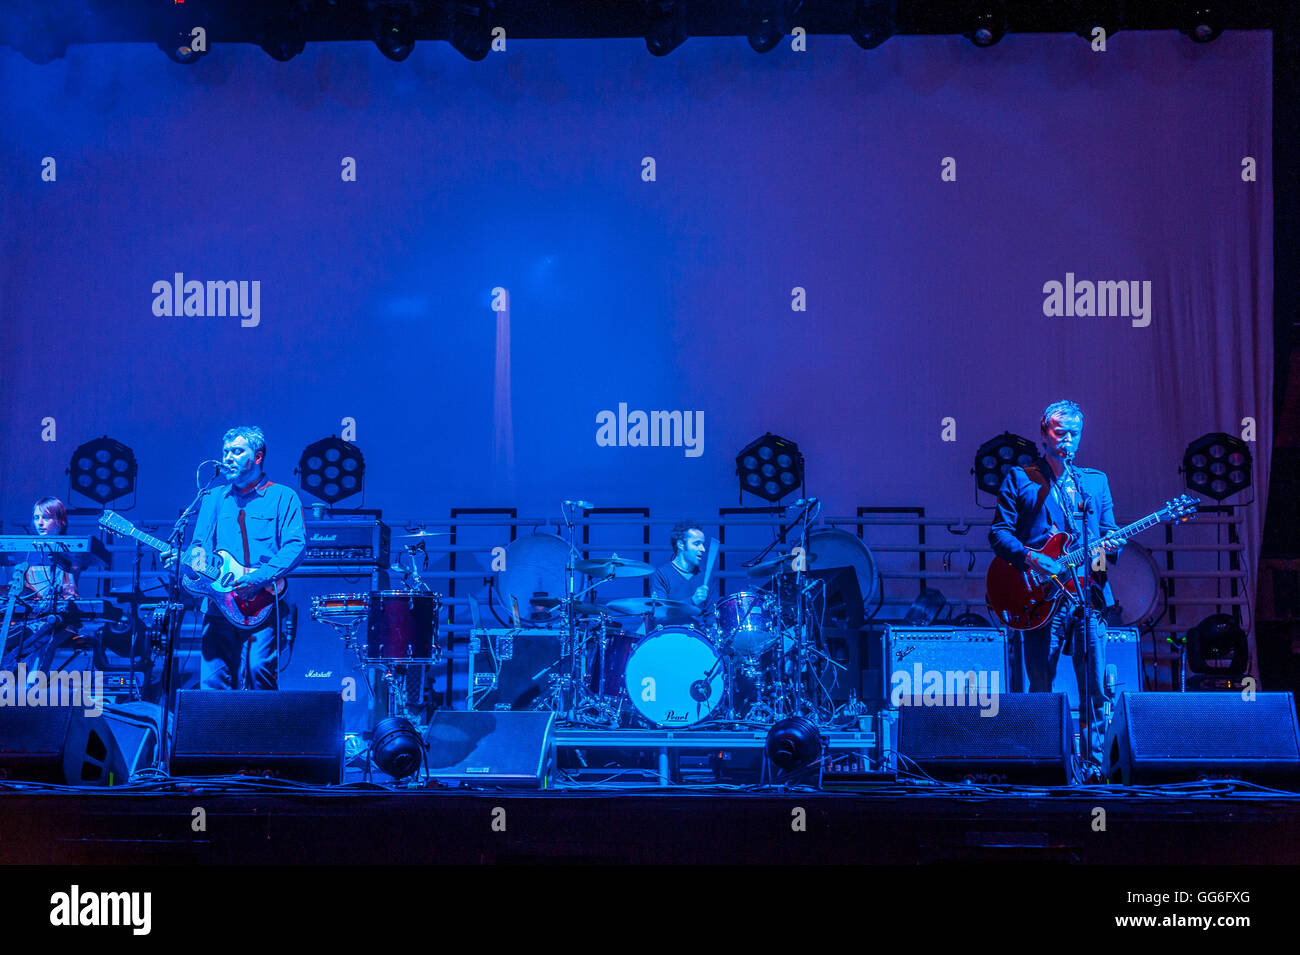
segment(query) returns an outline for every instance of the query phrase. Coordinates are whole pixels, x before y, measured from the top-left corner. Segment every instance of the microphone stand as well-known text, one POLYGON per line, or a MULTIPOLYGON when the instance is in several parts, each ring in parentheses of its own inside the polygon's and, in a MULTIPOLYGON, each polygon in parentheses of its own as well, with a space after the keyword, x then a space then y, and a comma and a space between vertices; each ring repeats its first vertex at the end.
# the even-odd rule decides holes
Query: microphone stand
POLYGON ((175 648, 178 642, 184 612, 180 605, 183 598, 181 565, 184 558, 181 551, 188 523, 202 499, 213 487, 219 475, 225 473, 223 467, 218 467, 209 480, 199 491, 174 524, 172 532, 168 539, 176 556, 168 586, 168 603, 176 608, 168 617, 169 622, 162 685, 161 726, 156 767, 165 772, 169 759, 169 721, 175 648))
MULTIPOLYGON (((1083 679, 1079 681, 1080 714, 1082 747, 1086 762, 1093 763, 1092 744, 1091 676, 1090 659, 1093 627, 1092 600, 1092 573, 1093 557, 1089 542, 1089 516, 1092 512, 1090 503, 1077 473, 1067 460, 1063 465, 1074 482, 1080 497, 1078 514, 1081 520, 1081 538, 1083 550, 1083 583, 1079 607, 1083 616, 1083 679)), ((1075 646, 1075 654, 1079 652, 1075 646)))

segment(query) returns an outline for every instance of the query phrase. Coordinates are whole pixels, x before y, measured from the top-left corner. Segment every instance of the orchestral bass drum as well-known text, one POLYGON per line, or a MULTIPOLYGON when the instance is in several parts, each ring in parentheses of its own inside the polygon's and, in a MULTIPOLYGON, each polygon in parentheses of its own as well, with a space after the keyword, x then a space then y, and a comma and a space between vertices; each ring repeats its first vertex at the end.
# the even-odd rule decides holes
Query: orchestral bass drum
POLYGON ((367 663, 431 664, 437 662, 439 656, 436 641, 440 600, 436 594, 411 591, 375 591, 368 594, 366 645, 364 656, 367 663))
POLYGON ((668 728, 690 726, 706 720, 724 701, 726 680, 723 660, 714 644, 696 629, 684 626, 668 626, 654 631, 635 648, 628 659, 624 682, 630 704, 651 725, 668 728))
POLYGON ((1139 626, 1157 616, 1161 608, 1162 596, 1159 565, 1149 549, 1134 541, 1129 541, 1119 558, 1109 563, 1106 576, 1116 603, 1111 612, 1111 625, 1123 627, 1139 626))

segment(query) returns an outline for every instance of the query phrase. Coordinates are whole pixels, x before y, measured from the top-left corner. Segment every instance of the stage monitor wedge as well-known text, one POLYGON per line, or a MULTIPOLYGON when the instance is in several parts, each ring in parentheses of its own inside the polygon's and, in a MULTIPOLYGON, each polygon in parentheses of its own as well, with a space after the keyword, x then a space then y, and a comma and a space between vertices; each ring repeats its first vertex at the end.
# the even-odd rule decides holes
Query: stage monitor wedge
POLYGON ((989 706, 904 704, 898 708, 898 768, 900 775, 918 770, 938 780, 959 781, 968 779, 998 783, 1065 785, 1071 781, 1073 742, 1068 701, 1064 694, 1002 694, 993 697, 989 706))
POLYGON ((339 784, 343 778, 344 752, 341 693, 328 691, 248 690, 244 691, 184 690, 178 694, 175 718, 175 740, 170 760, 171 776, 256 775, 319 784, 339 784))
POLYGON ((1108 730, 1105 750, 1107 777, 1113 782, 1141 785, 1219 778, 1233 778, 1293 788, 1300 783, 1300 738, 1294 696, 1288 692, 1258 692, 1246 699, 1239 693, 1217 692, 1163 693, 1120 693, 1108 730))
POLYGON ((436 712, 425 735, 429 776, 444 783, 494 787, 541 788, 553 762, 555 713, 547 711, 462 711, 443 710, 436 712))

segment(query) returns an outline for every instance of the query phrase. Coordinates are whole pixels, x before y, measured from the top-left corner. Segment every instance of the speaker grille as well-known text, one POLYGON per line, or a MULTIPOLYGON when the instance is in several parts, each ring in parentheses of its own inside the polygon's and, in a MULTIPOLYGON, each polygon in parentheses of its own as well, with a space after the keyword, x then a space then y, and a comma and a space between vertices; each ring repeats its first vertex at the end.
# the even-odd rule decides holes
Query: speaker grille
POLYGON ((61 759, 71 716, 75 707, 28 707, 6 706, 0 708, 0 762, 8 755, 28 757, 37 756, 53 756, 61 759))
POLYGON ((990 760, 1034 760, 1062 758, 1066 700, 1062 694, 1001 694, 998 698, 998 713, 994 716, 982 716, 980 708, 972 706, 903 706, 900 715, 900 751, 913 759, 990 760))
POLYGON ((1125 697, 1133 756, 1137 758, 1194 757, 1205 760, 1300 759, 1295 730, 1295 720, 1289 694, 1260 694, 1248 702, 1235 693, 1197 693, 1193 694, 1132 694, 1125 697))
POLYGON ((172 775, 220 775, 250 772, 317 783, 340 783, 343 765, 342 699, 339 693, 314 691, 190 691, 178 694, 175 742, 170 763, 172 775))
POLYGON ((183 703, 177 707, 176 750, 197 751, 210 755, 275 753, 293 755, 331 753, 339 747, 339 720, 336 714, 341 710, 341 696, 337 693, 313 691, 268 691, 186 691, 182 693, 183 703))

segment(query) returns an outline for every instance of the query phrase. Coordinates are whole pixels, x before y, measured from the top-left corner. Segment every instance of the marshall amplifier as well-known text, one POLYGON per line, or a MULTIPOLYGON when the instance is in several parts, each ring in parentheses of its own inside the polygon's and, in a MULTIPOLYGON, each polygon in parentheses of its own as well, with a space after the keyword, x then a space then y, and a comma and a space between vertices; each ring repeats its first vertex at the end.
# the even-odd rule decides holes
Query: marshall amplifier
POLYGON ((331 565, 387 568, 389 564, 390 528, 380 520, 309 520, 305 522, 307 540, 303 566, 331 565))

